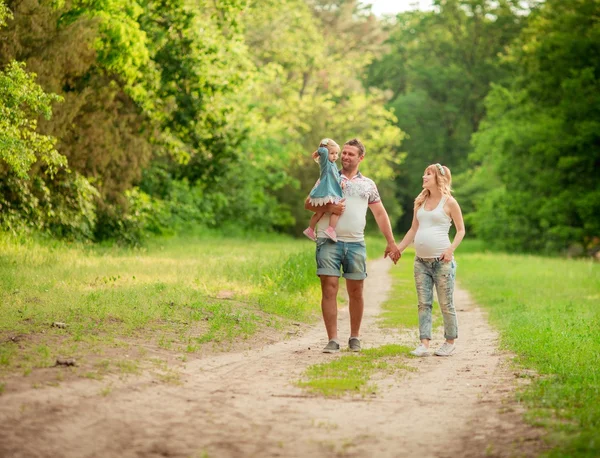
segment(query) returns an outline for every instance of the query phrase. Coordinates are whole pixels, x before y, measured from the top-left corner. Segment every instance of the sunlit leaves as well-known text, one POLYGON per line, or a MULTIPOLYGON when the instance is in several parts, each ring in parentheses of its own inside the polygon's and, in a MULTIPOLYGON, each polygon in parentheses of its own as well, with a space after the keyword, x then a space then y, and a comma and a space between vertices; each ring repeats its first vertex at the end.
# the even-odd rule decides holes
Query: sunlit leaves
POLYGON ((0 71, 0 157, 14 173, 23 179, 27 179, 27 173, 35 161, 40 159, 50 174, 54 174, 58 168, 67 166, 66 158, 58 153, 55 148, 56 139, 37 133, 37 116, 41 115, 49 118, 51 114, 51 102, 61 99, 57 96, 52 94, 46 94, 35 81, 35 75, 27 73, 24 64, 12 62, 4 71, 0 71))
POLYGON ((474 141, 477 159, 484 158, 502 180, 504 192, 486 195, 473 219, 479 234, 491 243, 517 250, 557 252, 571 246, 582 252, 596 250, 599 244, 597 237, 600 232, 600 183, 596 172, 600 164, 600 150, 598 141, 600 129, 600 87, 598 58, 600 30, 598 2, 591 0, 572 2, 549 0, 533 13, 526 29, 507 53, 515 69, 514 78, 502 85, 495 86, 487 98, 488 115, 474 141), (498 207, 502 209, 507 224, 496 219, 498 207))

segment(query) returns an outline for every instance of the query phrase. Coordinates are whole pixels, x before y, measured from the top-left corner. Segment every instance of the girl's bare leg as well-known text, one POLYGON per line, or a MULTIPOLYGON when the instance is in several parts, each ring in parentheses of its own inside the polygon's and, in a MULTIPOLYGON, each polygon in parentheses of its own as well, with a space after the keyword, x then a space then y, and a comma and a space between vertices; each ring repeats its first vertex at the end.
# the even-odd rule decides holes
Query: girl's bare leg
POLYGON ((314 213, 310 220, 309 225, 310 228, 314 230, 316 227, 317 223, 323 216, 325 212, 318 212, 314 213))
POLYGON ((316 226, 318 221, 321 219, 324 214, 324 212, 315 212, 311 218, 309 223, 309 227, 304 230, 303 233, 305 235, 310 239, 314 241, 316 241, 317 237, 315 231, 316 226))
POLYGON ((334 214, 333 213, 330 215, 329 226, 331 227, 335 230, 337 223, 339 219, 340 215, 334 214))

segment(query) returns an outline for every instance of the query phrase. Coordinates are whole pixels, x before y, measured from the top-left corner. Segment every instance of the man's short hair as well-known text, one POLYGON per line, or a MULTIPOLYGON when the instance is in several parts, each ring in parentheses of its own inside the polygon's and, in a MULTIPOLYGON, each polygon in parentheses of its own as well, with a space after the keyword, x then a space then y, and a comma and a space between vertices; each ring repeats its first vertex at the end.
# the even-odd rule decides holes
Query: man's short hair
POLYGON ((359 157, 363 157, 366 153, 366 149, 362 142, 356 138, 353 138, 345 143, 345 145, 357 147, 359 151, 359 157))

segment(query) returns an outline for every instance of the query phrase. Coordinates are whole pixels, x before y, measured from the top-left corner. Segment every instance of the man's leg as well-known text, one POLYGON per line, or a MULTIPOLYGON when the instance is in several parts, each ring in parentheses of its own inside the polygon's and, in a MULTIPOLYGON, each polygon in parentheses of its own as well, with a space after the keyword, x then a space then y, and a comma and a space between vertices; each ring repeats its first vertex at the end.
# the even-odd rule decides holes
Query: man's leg
POLYGON ((349 298, 349 302, 350 324, 351 330, 350 337, 359 337, 360 328, 364 310, 364 305, 363 290, 364 280, 352 280, 346 279, 347 290, 349 298))
POLYGON ((342 253, 341 245, 338 244, 327 238, 318 238, 316 250, 317 272, 321 282, 322 298, 321 304, 323 317, 329 341, 323 351, 326 353, 334 353, 340 351, 340 346, 337 337, 337 294, 339 286, 339 281, 342 253))
POLYGON ((339 277, 322 275, 320 277, 321 282, 322 298, 321 304, 323 317, 329 340, 338 339, 337 326, 337 296, 339 285, 339 277))
POLYGON ((344 256, 342 264, 346 281, 346 285, 349 298, 350 328, 350 337, 348 341, 348 346, 351 351, 361 351, 361 345, 359 337, 364 308, 363 288, 364 280, 367 276, 366 269, 366 246, 364 242, 351 242, 345 243, 344 256))

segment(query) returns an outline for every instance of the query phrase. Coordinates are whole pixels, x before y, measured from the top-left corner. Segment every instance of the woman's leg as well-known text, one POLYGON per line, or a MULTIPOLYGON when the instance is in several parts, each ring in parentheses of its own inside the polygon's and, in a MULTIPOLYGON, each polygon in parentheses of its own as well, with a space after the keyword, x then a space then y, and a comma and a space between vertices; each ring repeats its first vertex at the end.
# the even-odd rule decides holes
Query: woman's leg
POLYGON ((431 272, 431 268, 427 263, 415 258, 414 267, 414 275, 418 301, 418 310, 419 328, 420 340, 428 348, 432 332, 432 314, 433 292, 433 278, 431 272))
POLYGON ((454 287, 455 283, 456 265, 454 260, 450 262, 439 261, 435 268, 434 278, 438 299, 443 317, 444 329, 444 337, 448 343, 453 344, 458 335, 458 327, 456 313, 453 299, 454 287))

